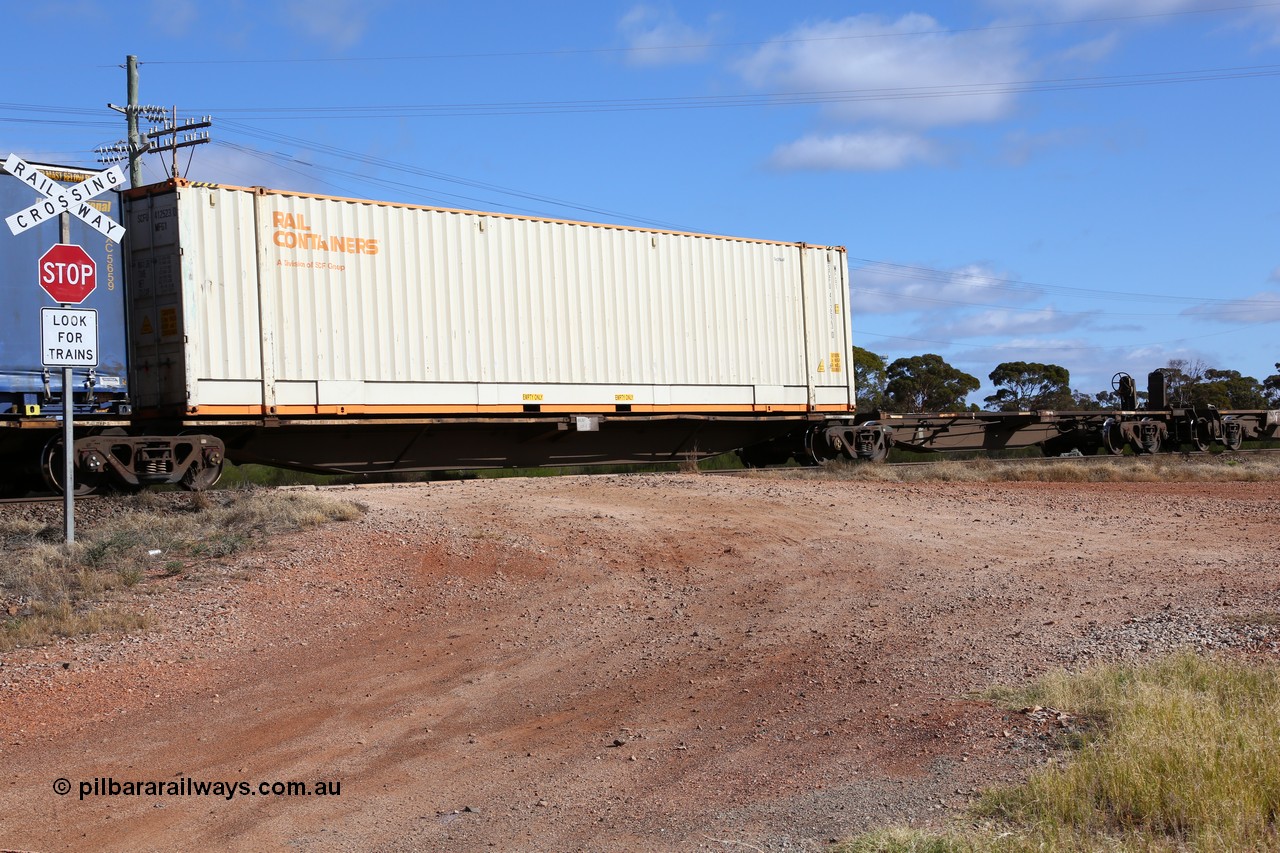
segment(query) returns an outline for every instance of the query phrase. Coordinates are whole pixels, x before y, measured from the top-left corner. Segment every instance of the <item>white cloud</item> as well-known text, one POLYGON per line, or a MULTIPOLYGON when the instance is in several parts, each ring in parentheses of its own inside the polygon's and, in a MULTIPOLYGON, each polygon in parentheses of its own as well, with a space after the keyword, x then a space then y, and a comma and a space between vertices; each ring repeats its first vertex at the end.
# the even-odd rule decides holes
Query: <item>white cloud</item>
POLYGON ((903 265, 879 264, 850 270, 852 310, 861 314, 893 314, 917 312, 933 314, 946 310, 954 311, 966 306, 1022 305, 1040 298, 1042 292, 1033 286, 1013 284, 1003 275, 981 264, 971 264, 949 271, 903 265))
POLYGON ((1218 322, 1234 324, 1263 324, 1280 322, 1280 293, 1273 291, 1263 291, 1252 295, 1222 303, 1195 306, 1180 312, 1185 316, 1194 316, 1218 322))
POLYGON ((628 11, 618 23, 618 29, 625 39, 630 49, 627 55, 627 62, 637 65, 655 65, 685 63, 699 61, 706 55, 709 36, 680 20, 676 13, 668 8, 660 9, 646 5, 637 5, 628 11))
POLYGON ((1019 11, 1038 14, 1043 17, 1060 17, 1066 19, 1121 17, 1164 14, 1215 5, 1205 0, 996 0, 992 5, 1011 11, 1019 11))
POLYGON ((1024 165, 1041 152, 1057 148, 1079 145, 1084 139, 1084 134, 1078 130, 1056 130, 1038 134, 1019 129, 1008 134, 1004 140, 1003 161, 1016 167, 1024 165))
POLYGON ((1220 12, 1224 14, 1190 15, 1190 20, 1202 20, 1206 27, 1224 26, 1228 28, 1244 29, 1261 38, 1261 45, 1268 47, 1280 46, 1280 7, 1261 5, 1251 9, 1251 4, 1225 4, 1217 0, 988 0, 987 5, 1001 11, 1044 20, 1069 21, 1111 21, 1117 25, 1129 26, 1156 25, 1173 18, 1179 13, 1220 12))
POLYGON ((1013 31, 943 32, 947 28, 926 14, 908 14, 891 23, 875 15, 862 15, 799 27, 764 46, 740 65, 741 74, 753 85, 772 92, 844 92, 844 99, 824 107, 828 114, 841 120, 885 122, 900 127, 926 128, 997 120, 1008 115, 1014 107, 1014 95, 998 85, 1026 77, 1024 56, 1013 31))
MULTIPOLYGON (((1111 378, 1118 372, 1126 372, 1133 376, 1140 390, 1145 390, 1148 373, 1173 358, 1202 358, 1209 363, 1215 363, 1214 359, 1194 350, 1183 348, 1174 349, 1156 345, 1142 347, 1118 346, 1098 346, 1095 340, 1075 337, 1023 338, 1011 338, 998 347, 968 347, 956 350, 948 360, 985 380, 989 371, 1001 362, 1024 361, 1059 365, 1069 368, 1071 388, 1091 395, 1104 390, 1111 390, 1111 378)), ((972 396, 978 400, 993 391, 985 381, 984 387, 972 396)))
POLYGON ((82 25, 111 20, 114 9, 94 0, 46 0, 37 4, 16 4, 4 11, 11 16, 19 14, 30 20, 72 22, 82 25))
POLYGON ((1203 19, 1205 26, 1220 26, 1246 30, 1260 38, 1260 47, 1280 47, 1280 8, 1267 5, 1250 8, 1250 4, 1225 4, 1217 0, 989 0, 988 5, 1004 11, 1035 16, 1043 20, 1101 20, 1114 19, 1115 24, 1137 25, 1162 23, 1164 17, 1184 12, 1221 12, 1228 16, 1213 14, 1191 17, 1203 19))
POLYGON ((957 351, 957 359, 969 360, 990 365, 987 370, 999 363, 1011 361, 1029 361, 1063 365, 1069 362, 1075 364, 1081 353, 1099 349, 1084 338, 1070 337, 1011 337, 997 346, 968 347, 957 351))
POLYGON ((1118 33, 1113 32, 1104 36, 1074 45, 1056 54, 1053 58, 1056 63, 1071 64, 1094 64, 1106 58, 1114 53, 1120 42, 1118 33))
POLYGON ((1265 41, 1266 46, 1271 47, 1280 46, 1280 8, 1275 7, 1255 10, 1252 24, 1255 29, 1267 34, 1265 41))
POLYGON ((329 47, 340 50, 352 47, 364 37, 370 15, 381 4, 368 0, 290 0, 284 8, 291 24, 300 28, 311 37, 327 43, 329 47))
POLYGON ((150 24, 166 35, 173 37, 184 37, 190 35, 199 15, 199 8, 195 0, 151 0, 150 24))
POLYGON ((960 317, 948 322, 928 325, 920 331, 924 337, 952 340, 975 337, 992 337, 1049 333, 1059 333, 1084 326, 1090 321, 1087 315, 1063 313, 1052 307, 1044 309, 1029 310, 991 309, 960 317))
POLYGON ((940 157, 937 145, 916 134, 880 130, 827 136, 808 136, 775 149, 770 165, 783 170, 824 170, 883 171, 896 169, 917 163, 936 162, 940 157))

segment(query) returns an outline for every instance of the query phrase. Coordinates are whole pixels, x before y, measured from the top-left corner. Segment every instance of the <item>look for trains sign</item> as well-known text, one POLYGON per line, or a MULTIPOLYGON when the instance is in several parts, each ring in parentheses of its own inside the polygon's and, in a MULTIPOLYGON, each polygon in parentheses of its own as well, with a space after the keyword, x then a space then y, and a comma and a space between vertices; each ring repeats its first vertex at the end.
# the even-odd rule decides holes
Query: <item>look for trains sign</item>
POLYGON ((40 193, 44 198, 27 206, 6 218, 5 222, 15 236, 44 222, 52 220, 62 213, 69 213, 76 216, 111 240, 119 243, 126 229, 87 201, 104 192, 123 187, 124 175, 118 166, 90 176, 80 183, 68 187, 57 183, 15 154, 11 154, 4 164, 5 170, 40 193))

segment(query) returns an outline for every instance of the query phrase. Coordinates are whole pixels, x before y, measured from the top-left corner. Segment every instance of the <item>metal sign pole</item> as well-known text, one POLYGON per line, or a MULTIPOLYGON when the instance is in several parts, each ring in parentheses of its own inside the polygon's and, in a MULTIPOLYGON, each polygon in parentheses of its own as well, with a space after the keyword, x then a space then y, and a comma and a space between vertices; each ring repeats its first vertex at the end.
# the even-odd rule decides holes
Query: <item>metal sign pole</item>
MULTIPOLYGON (((75 472, 74 457, 74 415, 72 383, 73 379, 73 369, 69 365, 64 367, 62 382, 63 406, 63 481, 64 537, 67 547, 74 543, 75 528, 74 513, 75 472)), ((70 216, 66 213, 59 215, 60 225, 60 237, 62 244, 70 243, 70 216)))
POLYGON ((73 369, 69 366, 63 368, 63 417, 64 421, 63 446, 63 498, 65 522, 65 541, 67 545, 73 544, 75 531, 74 514, 75 471, 74 458, 74 433, 73 424, 74 416, 72 386, 73 369))

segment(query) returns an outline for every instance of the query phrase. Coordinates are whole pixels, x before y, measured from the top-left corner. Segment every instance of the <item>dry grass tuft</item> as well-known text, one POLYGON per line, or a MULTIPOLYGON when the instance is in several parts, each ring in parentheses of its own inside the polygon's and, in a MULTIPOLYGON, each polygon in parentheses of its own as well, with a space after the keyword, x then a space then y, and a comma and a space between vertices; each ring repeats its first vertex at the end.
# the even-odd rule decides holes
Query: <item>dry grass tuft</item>
POLYGON ((1274 760, 1280 749, 1280 668, 1206 658, 1187 652, 1143 667, 1111 666, 1076 675, 1059 674, 1045 679, 1036 692, 1038 704, 1068 709, 1101 722, 1101 735, 1088 741, 1067 767, 1039 772, 1021 787, 991 792, 983 804, 989 816, 1031 824, 1046 823, 1086 835, 1124 836, 1199 849, 1273 850, 1280 846, 1280 762, 1274 760))
POLYGON ((74 637, 103 632, 127 633, 147 627, 147 620, 145 616, 117 605, 75 610, 68 601, 52 605, 38 603, 32 606, 30 615, 5 625, 3 638, 0 642, 0 649, 6 650, 17 647, 43 644, 56 637, 74 637))
POLYGON ((992 848, 980 848, 974 845, 971 839, 959 834, 944 835, 897 828, 891 828, 870 832, 832 848, 832 853, 974 853, 992 848))
POLYGON ((1143 666, 1105 666, 1080 674, 1057 673, 1012 699, 1070 711, 1089 722, 1070 761, 1035 772, 1024 784, 987 792, 974 812, 978 823, 965 830, 939 834, 896 830, 865 835, 837 848, 842 853, 1003 850, 1268 851, 1280 849, 1280 714, 1280 666, 1206 657, 1186 652, 1143 666))
POLYGON ((8 557, 0 568, 0 593, 5 607, 0 613, 0 651, 43 643, 60 636, 75 636, 106 630, 133 630, 145 624, 141 616, 128 610, 123 601, 125 591, 150 579, 188 574, 198 564, 231 556, 274 534, 357 518, 364 512, 360 505, 310 494, 252 490, 194 494, 184 501, 168 495, 145 492, 126 498, 103 498, 117 502, 104 520, 78 530, 77 541, 69 548, 61 543, 62 531, 25 518, 0 520, 0 543, 8 557))

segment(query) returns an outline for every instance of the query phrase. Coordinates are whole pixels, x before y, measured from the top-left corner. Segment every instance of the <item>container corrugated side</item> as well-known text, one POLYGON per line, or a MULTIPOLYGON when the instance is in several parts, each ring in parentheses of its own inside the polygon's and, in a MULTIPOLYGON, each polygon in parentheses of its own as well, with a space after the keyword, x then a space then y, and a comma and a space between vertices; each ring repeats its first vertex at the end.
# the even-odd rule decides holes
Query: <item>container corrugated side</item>
MULTIPOLYGON (((39 286, 38 259, 49 249, 62 241, 59 222, 54 218, 20 234, 0 233, 0 335, 0 408, 12 413, 24 398, 42 397, 44 379, 41 355, 40 308, 59 304, 39 286)), ((123 396, 128 390, 127 351, 121 253, 118 245, 73 216, 69 216, 70 242, 82 247, 97 264, 97 287, 79 307, 97 310, 99 364, 94 370, 95 390, 123 396)), ((7 215, 44 198, 35 189, 0 169, 0 206, 7 215)), ((90 176, 82 170, 55 165, 33 164, 52 180, 68 186, 90 176)), ((112 191, 92 200, 90 204, 114 218, 119 216, 119 197, 112 191)), ((88 368, 77 368, 74 372, 76 394, 85 390, 88 368)), ((50 390, 61 393, 62 369, 49 369, 50 390)))
MULTIPOLYGON (((843 249, 777 243, 217 187, 183 187, 175 195, 181 288, 178 310, 186 343, 182 356, 184 405, 206 414, 248 413, 256 407, 275 414, 437 411, 494 412, 527 410, 752 411, 827 409, 847 411, 853 393, 843 354, 848 352, 847 273, 843 249)), ((165 402, 176 403, 177 383, 170 383, 165 402)), ((151 206, 164 207, 164 195, 151 197, 151 206)))

